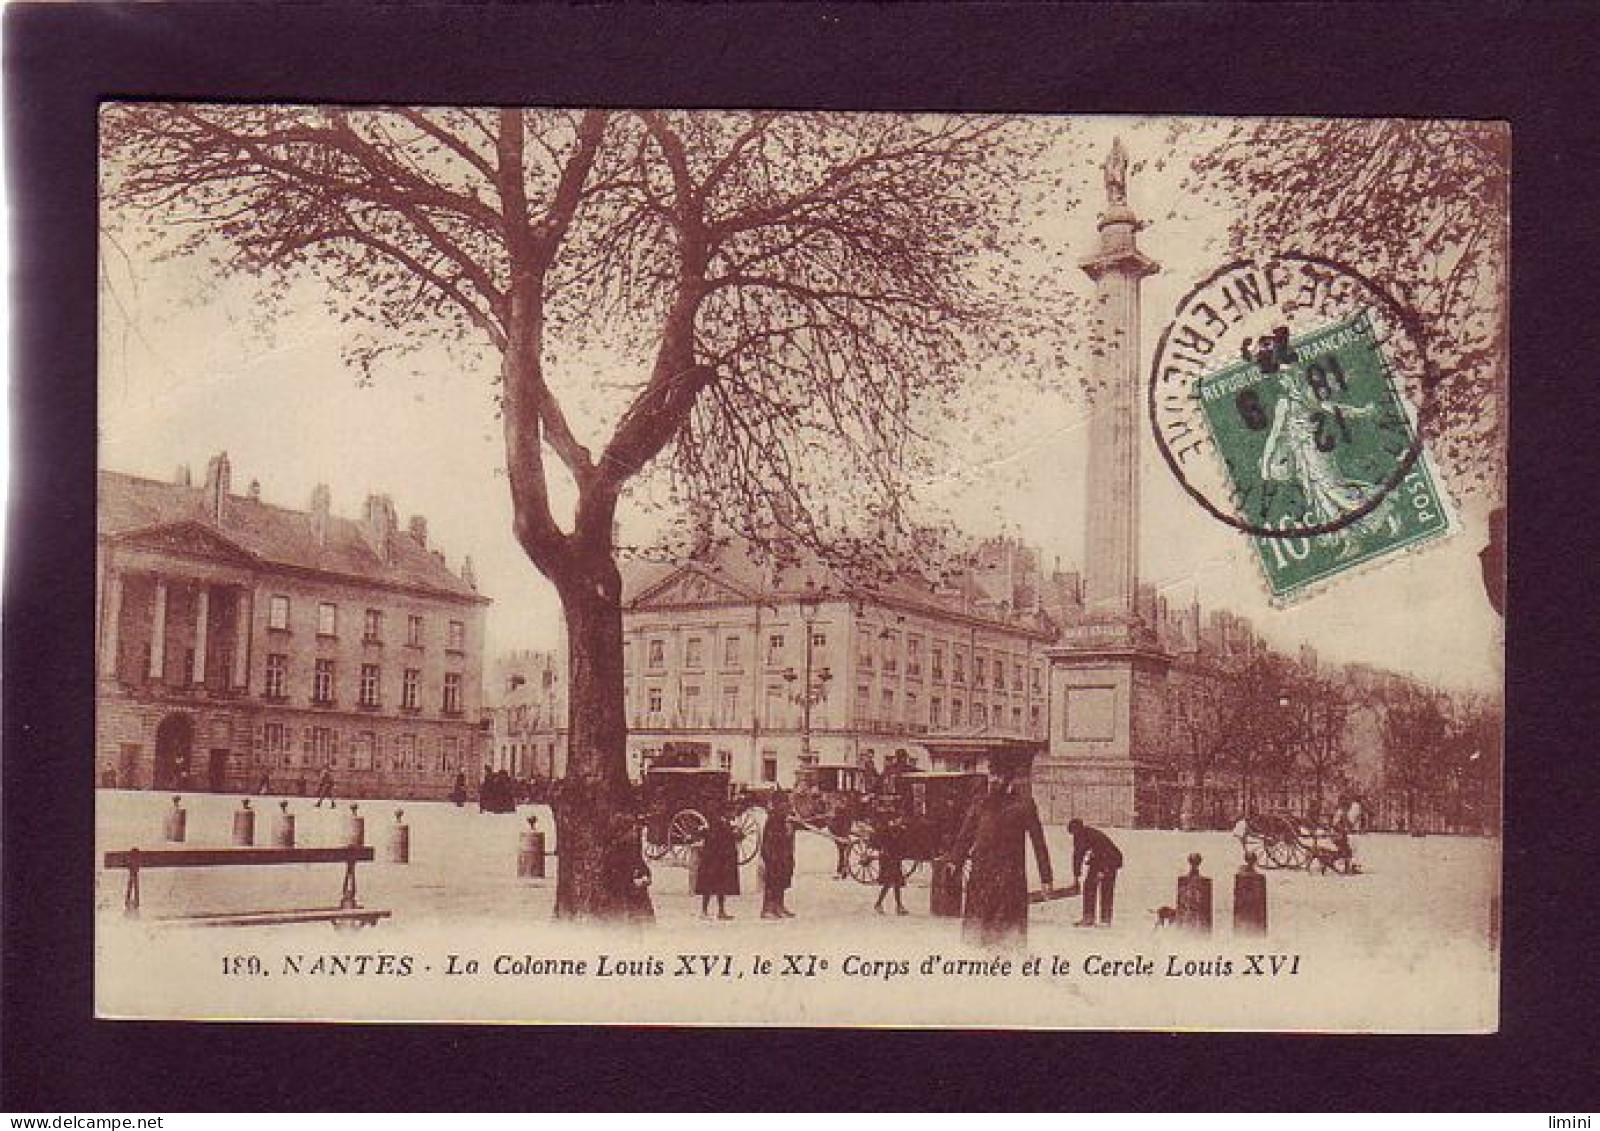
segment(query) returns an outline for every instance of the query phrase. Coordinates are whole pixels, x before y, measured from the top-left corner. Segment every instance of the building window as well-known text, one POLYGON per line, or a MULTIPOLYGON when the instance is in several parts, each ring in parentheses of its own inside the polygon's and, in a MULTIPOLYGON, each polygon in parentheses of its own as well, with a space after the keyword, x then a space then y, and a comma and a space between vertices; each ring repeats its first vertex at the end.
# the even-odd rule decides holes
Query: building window
POLYGON ((337 606, 330 602, 321 602, 318 606, 318 635, 331 637, 337 635, 337 606))
POLYGON ((375 765, 375 757, 376 735, 370 731, 362 731, 357 734, 348 755, 347 764, 349 768, 361 771, 371 771, 375 765))
POLYGON ((942 700, 938 697, 933 697, 930 702, 930 725, 936 728, 942 726, 942 700))
POLYGON ((424 618, 419 615, 408 615, 407 624, 407 645, 419 648, 423 646, 424 618))
POLYGON ((932 650, 931 656, 932 678, 936 681, 942 681, 944 677, 944 652, 942 648, 936 647, 932 650))
POLYGON ((683 720, 686 725, 697 727, 702 724, 700 693, 700 686, 691 684, 683 687, 682 692, 683 696, 682 709, 683 720))
POLYGON ((776 783, 778 779, 778 760, 776 754, 771 752, 763 752, 761 770, 761 779, 763 783, 776 783))
POLYGON ((1022 691, 1024 687, 1024 665, 1020 662, 1013 662, 1013 675, 1012 690, 1018 692, 1022 691))
POLYGON ((735 685, 725 685, 723 689, 722 708, 722 717, 721 721, 723 725, 733 726, 738 724, 738 712, 739 688, 735 685))
POLYGON ((782 667, 785 645, 785 637, 781 634, 773 634, 769 637, 767 659, 767 667, 782 667))
POLYGON ((268 615, 268 628, 277 631, 288 631, 290 607, 288 597, 283 595, 274 595, 269 598, 268 615))
POLYGON ((334 661, 329 659, 319 659, 315 661, 313 691, 313 701, 322 704, 331 704, 334 700, 334 681, 335 674, 334 661))
POLYGON ((742 639, 738 636, 728 636, 724 642, 724 666, 730 668, 739 668, 742 664, 742 639))
POLYGON ((684 663, 686 668, 698 669, 703 667, 703 640, 699 637, 689 637, 686 641, 684 663))
POLYGON ((659 687, 650 687, 648 691, 648 712, 652 715, 659 715, 663 709, 663 690, 659 687))
POLYGON ((975 703, 972 708, 973 718, 973 725, 981 729, 987 725, 987 710, 985 705, 981 703, 975 703))
POLYGON ((401 707, 407 710, 419 710, 420 669, 408 668, 403 671, 401 707))
POLYGON ((453 672, 445 674, 443 689, 443 711, 447 714, 460 714, 462 710, 461 699, 461 682, 462 678, 460 673, 453 672))
POLYGON ((1041 708, 1036 704, 1030 708, 1030 719, 1033 732, 1037 735, 1040 726, 1041 716, 1041 708))
POLYGON ((463 652, 465 647, 465 626, 463 621, 451 620, 448 625, 447 644, 447 650, 454 652, 463 652))
POLYGON ((986 662, 984 654, 980 651, 975 651, 973 667, 973 687, 982 688, 986 686, 986 662))
POLYGON ((658 670, 665 666, 664 651, 664 642, 658 638, 648 641, 648 668, 658 670))
POLYGON ((906 722, 914 724, 919 721, 917 713, 919 702, 917 694, 913 691, 907 690, 905 701, 906 722))
POLYGON ((1011 710, 1012 724, 1012 730, 1016 733, 1021 733, 1022 729, 1022 710, 1020 706, 1013 706, 1011 710))
POLYGON ((291 763, 285 756, 288 751, 288 741, 285 725, 280 722, 264 723, 262 732, 263 744, 263 761, 268 764, 275 764, 281 762, 286 767, 291 763))
POLYGON ((869 684, 858 684, 856 698, 857 703, 856 712, 858 722, 867 722, 870 716, 871 699, 869 684))
POLYGON ((956 684, 963 684, 965 681, 965 658, 964 653, 957 651, 952 656, 953 662, 952 681, 956 684))
POLYGON ((440 771, 448 773, 460 769, 460 738, 455 736, 448 736, 443 739, 440 763, 440 771))
POLYGON ((1032 669, 1032 690, 1034 694, 1040 694, 1042 690, 1042 669, 1038 667, 1032 669))
POLYGON ((415 768, 416 758, 416 735, 407 733, 398 736, 395 743, 395 749, 393 757, 393 769, 409 771, 415 768))
POLYGON ((811 645, 814 653, 826 650, 827 642, 826 634, 821 632, 813 632, 811 636, 811 645))
POLYGON ((623 641, 623 668, 625 672, 631 672, 633 664, 633 650, 631 641, 623 641))
POLYGON ((883 688, 881 695, 882 715, 883 721, 894 721, 895 693, 892 688, 883 688))
POLYGON ((885 673, 895 673, 898 668, 898 649, 899 645, 898 634, 891 632, 886 632, 883 638, 882 666, 885 673))
POLYGON ((783 688, 776 685, 770 685, 766 688, 765 699, 765 711, 766 725, 771 729, 777 729, 783 724, 782 707, 784 696, 783 688))
POLYGON ((731 751, 724 749, 717 750, 717 758, 718 768, 726 772, 731 772, 733 764, 733 756, 731 751))
POLYGON ((330 767, 335 764, 336 750, 336 742, 335 733, 330 727, 309 727, 307 742, 308 765, 330 767))
POLYGON ((992 669, 994 686, 997 691, 1003 691, 1005 686, 1004 665, 1003 661, 998 657, 993 660, 992 669))
POLYGON ((267 654, 264 681, 264 696, 270 699, 285 699, 286 694, 288 658, 286 654, 267 654))
POLYGON ((375 707, 379 705, 380 670, 378 665, 364 663, 361 667, 359 704, 366 707, 375 707))
POLYGON ((921 654, 922 642, 920 637, 908 637, 907 648, 907 675, 913 677, 918 677, 921 673, 921 654))
POLYGON ((861 648, 858 659, 858 665, 861 669, 871 671, 874 667, 874 657, 869 638, 864 646, 861 648))
POLYGON ((363 639, 364 643, 381 643, 382 639, 383 614, 381 610, 373 608, 366 608, 364 615, 363 639))
POLYGON ((959 699, 953 699, 951 703, 951 714, 950 725, 954 728, 961 727, 963 718, 963 702, 959 699))

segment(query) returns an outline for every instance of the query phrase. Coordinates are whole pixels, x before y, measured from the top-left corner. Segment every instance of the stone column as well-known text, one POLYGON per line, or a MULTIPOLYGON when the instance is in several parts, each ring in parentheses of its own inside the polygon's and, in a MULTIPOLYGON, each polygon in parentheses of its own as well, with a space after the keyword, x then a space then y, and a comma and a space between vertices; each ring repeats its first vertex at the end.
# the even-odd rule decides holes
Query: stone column
POLYGON ((1135 616, 1138 576, 1139 453, 1140 405, 1139 291, 1142 278, 1160 269, 1138 249, 1136 234, 1141 224, 1126 203, 1126 157, 1118 138, 1106 165, 1108 208, 1099 218, 1100 249, 1080 265, 1097 284, 1099 354, 1093 369, 1095 409, 1090 425, 1085 586, 1085 606, 1092 615, 1111 620, 1131 620, 1135 616))
POLYGON ((153 679, 164 678, 166 620, 167 610, 167 584, 164 579, 157 578, 155 582, 155 597, 152 624, 148 676, 153 679))
POLYGON ((240 586, 235 589, 235 627, 231 681, 234 689, 245 689, 248 685, 248 657, 250 640, 251 608, 251 595, 247 588, 240 586))
POLYGON ((120 574, 107 572, 104 588, 103 622, 101 644, 101 673, 107 676, 114 676, 119 672, 120 622, 122 595, 122 579, 120 574))
POLYGON ((196 658, 194 670, 191 674, 191 683, 203 686, 205 682, 209 619, 209 586, 203 583, 198 588, 195 621, 195 654, 196 658))

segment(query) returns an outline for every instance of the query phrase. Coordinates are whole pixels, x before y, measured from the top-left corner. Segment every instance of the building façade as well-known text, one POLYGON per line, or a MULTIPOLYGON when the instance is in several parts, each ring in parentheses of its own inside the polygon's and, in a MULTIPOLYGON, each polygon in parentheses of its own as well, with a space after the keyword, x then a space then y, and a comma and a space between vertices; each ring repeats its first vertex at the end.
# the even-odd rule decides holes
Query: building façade
POLYGON ((263 503, 255 481, 244 496, 232 494, 230 463, 225 452, 210 460, 203 485, 193 485, 185 468, 169 483, 102 470, 98 480, 96 775, 101 785, 125 788, 290 792, 315 787, 327 768, 341 797, 447 797, 458 772, 475 782, 485 740, 481 720, 484 610, 490 601, 476 592, 469 559, 458 576, 428 543, 425 519, 416 516, 402 531, 389 496, 369 495, 359 521, 334 516, 327 486, 319 485, 306 512, 263 503))

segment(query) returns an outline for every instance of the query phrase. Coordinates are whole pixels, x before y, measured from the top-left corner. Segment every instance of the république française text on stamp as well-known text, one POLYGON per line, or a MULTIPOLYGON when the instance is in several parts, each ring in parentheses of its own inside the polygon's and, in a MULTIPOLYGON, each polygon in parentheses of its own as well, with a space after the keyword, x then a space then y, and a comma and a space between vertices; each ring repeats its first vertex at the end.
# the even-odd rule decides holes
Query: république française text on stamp
POLYGON ((1451 524, 1446 505, 1389 368, 1369 312, 1362 311, 1291 339, 1287 326, 1245 344, 1240 361, 1197 379, 1194 393, 1226 471, 1238 513, 1251 526, 1276 532, 1251 538, 1272 596, 1288 600, 1327 578, 1447 534, 1451 524))

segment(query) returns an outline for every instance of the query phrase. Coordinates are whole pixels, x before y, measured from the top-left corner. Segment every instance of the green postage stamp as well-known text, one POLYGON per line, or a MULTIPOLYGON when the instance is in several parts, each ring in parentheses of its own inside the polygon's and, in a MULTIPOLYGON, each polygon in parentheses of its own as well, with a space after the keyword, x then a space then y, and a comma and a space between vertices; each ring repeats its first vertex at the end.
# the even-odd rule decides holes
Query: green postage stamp
POLYGON ((1319 582, 1446 534, 1451 528, 1450 513, 1391 374, 1368 311, 1293 338, 1281 329, 1251 356, 1198 380, 1196 392, 1213 439, 1225 464, 1241 518, 1254 527, 1283 531, 1281 535, 1251 537, 1273 597, 1290 600, 1319 582))

